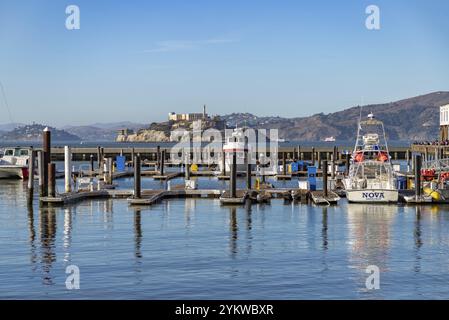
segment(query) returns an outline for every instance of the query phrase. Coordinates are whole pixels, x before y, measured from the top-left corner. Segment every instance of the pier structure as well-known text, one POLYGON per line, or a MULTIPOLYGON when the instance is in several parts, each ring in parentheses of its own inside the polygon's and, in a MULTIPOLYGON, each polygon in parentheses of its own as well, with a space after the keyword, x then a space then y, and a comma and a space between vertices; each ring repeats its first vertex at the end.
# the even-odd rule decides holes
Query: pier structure
MULTIPOLYGON (((101 162, 102 158, 113 157, 120 154, 126 157, 127 161, 131 166, 134 153, 140 154, 144 164, 155 166, 159 166, 162 158, 164 156, 164 163, 169 166, 173 165, 171 159, 175 156, 180 156, 171 153, 170 147, 166 147, 163 155, 160 147, 130 147, 126 148, 120 147, 98 147, 100 151, 95 147, 71 147, 72 161, 79 161, 99 161, 99 156, 101 162)), ((283 146, 278 148, 278 154, 279 164, 284 160, 284 154, 287 162, 298 160, 302 161, 317 162, 318 159, 329 160, 333 153, 335 162, 345 161, 342 150, 352 150, 353 146, 338 147, 331 145, 328 146, 315 147, 303 146, 283 146)), ((412 145, 412 147, 390 147, 390 153, 393 160, 407 160, 407 152, 415 150, 422 150, 427 147, 430 150, 437 146, 428 146, 412 145)), ((53 146, 49 152, 52 161, 64 161, 64 146, 59 147, 53 146)), ((257 155, 264 152, 268 155, 270 151, 268 147, 266 148, 260 148, 257 155)), ((449 156, 449 145, 439 147, 449 156)), ((190 158, 194 160, 194 153, 196 150, 190 152, 190 158)), ((203 154, 209 150, 205 146, 201 151, 203 154)), ((36 148, 37 152, 43 148, 36 148)), ((212 158, 212 150, 210 156, 212 158)), ((176 153, 180 152, 177 149, 176 153)))
MULTIPOLYGON (((64 204, 97 197, 127 198, 129 205, 151 205, 165 198, 182 197, 196 197, 219 198, 223 205, 240 205, 249 201, 255 203, 267 203, 273 196, 289 200, 305 200, 324 205, 336 204, 343 194, 334 192, 344 173, 342 167, 347 170, 351 155, 345 150, 351 150, 351 147, 323 146, 318 147, 297 145, 280 147, 276 150, 278 163, 283 168, 274 174, 278 180, 291 179, 295 176, 307 176, 307 168, 314 165, 314 176, 321 176, 323 180, 323 190, 309 190, 303 187, 289 188, 275 188, 265 181, 265 174, 257 178, 253 187, 251 177, 257 174, 249 162, 250 156, 246 150, 245 158, 245 172, 238 172, 246 177, 246 189, 237 189, 237 171, 236 152, 233 152, 230 172, 226 172, 225 165, 220 173, 216 162, 214 167, 209 160, 215 152, 215 162, 224 161, 224 151, 212 151, 208 146, 197 148, 189 152, 164 146, 148 147, 63 147, 51 146, 51 134, 48 130, 43 133, 43 148, 35 148, 32 154, 37 156, 39 178, 40 202, 44 204, 64 204), (228 190, 197 190, 195 176, 212 176, 224 179, 230 179, 228 190), (167 181, 165 190, 142 190, 141 181, 142 176, 150 176, 154 179, 167 181), (134 177, 134 190, 114 190, 113 180, 123 177, 134 177), (75 182, 80 177, 87 177, 98 182, 95 187, 91 186, 88 190, 77 188, 75 182), (72 169, 72 161, 88 161, 89 170, 84 171, 72 169), (185 184, 172 186, 168 180, 185 175, 185 184), (64 192, 57 192, 55 179, 65 177, 64 192), (56 172, 54 161, 64 160, 64 173, 56 172), (178 167, 178 170, 166 170, 170 167, 178 167), (145 166, 152 168, 145 170, 145 166), (97 167, 93 164, 97 161, 97 167)), ((422 150, 429 158, 429 147, 440 148, 434 153, 436 158, 441 154, 449 153, 449 146, 427 146, 412 145, 411 148, 403 147, 390 147, 392 160, 406 160, 408 165, 414 151, 422 150)), ((269 157, 270 148, 258 147, 256 158, 269 157)), ((413 173, 406 173, 407 178, 413 178, 413 173)), ((30 166, 34 165, 34 160, 30 166)))

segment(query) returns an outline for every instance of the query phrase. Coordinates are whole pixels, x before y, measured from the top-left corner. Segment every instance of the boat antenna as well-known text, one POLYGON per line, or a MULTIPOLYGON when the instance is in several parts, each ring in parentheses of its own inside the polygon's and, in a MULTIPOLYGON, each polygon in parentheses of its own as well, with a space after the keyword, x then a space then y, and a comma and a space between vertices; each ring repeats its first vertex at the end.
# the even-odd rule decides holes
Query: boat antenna
POLYGON ((14 122, 12 118, 11 110, 10 110, 6 95, 3 84, 0 79, 0 88, 1 90, 4 103, 7 110, 10 122, 12 123, 14 122))

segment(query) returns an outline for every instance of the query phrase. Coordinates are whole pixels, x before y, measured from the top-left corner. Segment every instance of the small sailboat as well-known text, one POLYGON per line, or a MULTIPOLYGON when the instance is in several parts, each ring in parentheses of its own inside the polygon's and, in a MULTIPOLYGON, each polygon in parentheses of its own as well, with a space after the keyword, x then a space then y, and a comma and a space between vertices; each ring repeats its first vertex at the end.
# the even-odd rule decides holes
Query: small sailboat
POLYGON ((348 176, 344 181, 347 198, 349 202, 368 203, 386 203, 398 201, 398 192, 396 184, 396 178, 389 154, 383 123, 375 118, 371 112, 367 120, 359 121, 356 143, 352 155, 348 176))

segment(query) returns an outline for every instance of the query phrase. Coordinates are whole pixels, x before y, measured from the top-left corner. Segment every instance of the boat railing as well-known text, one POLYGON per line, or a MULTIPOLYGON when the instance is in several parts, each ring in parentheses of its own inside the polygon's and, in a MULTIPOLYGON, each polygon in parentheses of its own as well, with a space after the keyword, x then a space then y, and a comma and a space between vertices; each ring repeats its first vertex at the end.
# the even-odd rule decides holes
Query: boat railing
POLYGON ((449 171, 449 158, 444 158, 446 159, 441 159, 433 160, 423 161, 422 168, 425 169, 434 169, 438 170, 449 171))

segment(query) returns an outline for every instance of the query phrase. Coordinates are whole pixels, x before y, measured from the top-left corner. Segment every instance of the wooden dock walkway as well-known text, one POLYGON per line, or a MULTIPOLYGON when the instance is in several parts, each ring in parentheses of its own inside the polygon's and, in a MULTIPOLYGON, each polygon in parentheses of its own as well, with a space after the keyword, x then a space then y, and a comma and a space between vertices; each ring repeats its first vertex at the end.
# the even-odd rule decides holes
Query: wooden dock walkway
POLYGON ((153 179, 156 180, 162 180, 167 181, 181 176, 184 174, 181 172, 169 172, 171 173, 167 173, 163 175, 156 174, 158 175, 153 175, 153 179))
POLYGON ((213 198, 219 198, 223 191, 214 189, 192 190, 187 190, 179 188, 175 190, 142 190, 142 195, 140 199, 133 198, 134 193, 133 190, 115 190, 109 189, 90 191, 74 192, 58 194, 56 197, 41 197, 39 201, 43 204, 63 205, 77 202, 89 199, 98 198, 105 198, 128 199, 128 203, 131 205, 150 205, 167 198, 186 198, 190 197, 213 198))

